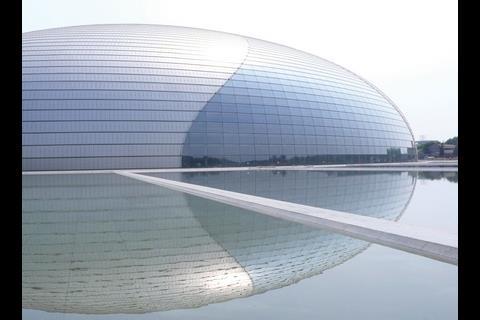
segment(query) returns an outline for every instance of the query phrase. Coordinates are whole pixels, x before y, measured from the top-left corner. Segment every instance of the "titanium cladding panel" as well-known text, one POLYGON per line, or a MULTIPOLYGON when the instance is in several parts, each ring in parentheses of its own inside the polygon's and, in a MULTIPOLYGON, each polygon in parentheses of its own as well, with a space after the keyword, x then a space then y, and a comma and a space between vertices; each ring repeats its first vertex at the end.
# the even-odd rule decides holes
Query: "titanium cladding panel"
POLYGON ((416 159, 413 135, 403 115, 387 97, 372 85, 353 73, 331 62, 295 49, 252 38, 201 29, 153 25, 91 25, 35 31, 23 34, 22 151, 23 171, 52 170, 158 168, 379 162, 404 161, 416 159))

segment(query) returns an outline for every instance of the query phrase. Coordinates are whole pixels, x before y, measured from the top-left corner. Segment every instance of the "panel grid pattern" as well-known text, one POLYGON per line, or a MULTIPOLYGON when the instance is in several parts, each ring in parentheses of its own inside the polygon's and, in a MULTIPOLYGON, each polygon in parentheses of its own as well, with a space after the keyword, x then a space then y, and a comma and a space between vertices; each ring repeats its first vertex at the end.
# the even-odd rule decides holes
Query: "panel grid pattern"
POLYGON ((224 166, 377 162, 413 160, 416 155, 412 134, 403 117, 381 92, 354 74, 324 59, 287 47, 251 38, 205 30, 178 27, 146 25, 92 25, 30 32, 23 35, 22 132, 23 170, 127 169, 136 168, 200 167, 224 166))
POLYGON ((402 161, 416 159, 412 133, 402 116, 382 94, 357 76, 334 64, 314 56, 286 47, 248 37, 249 50, 245 61, 237 71, 212 98, 199 114, 188 135, 184 150, 184 166, 200 167, 220 165, 271 165, 376 162, 402 161))
POLYGON ((141 25, 96 25, 55 29, 26 33, 23 38, 23 142, 23 170, 49 170, 180 167, 182 147, 191 123, 206 103, 234 72, 243 60, 247 49, 247 42, 242 37, 203 30, 176 27, 141 25), (211 49, 215 46, 220 52, 211 49))

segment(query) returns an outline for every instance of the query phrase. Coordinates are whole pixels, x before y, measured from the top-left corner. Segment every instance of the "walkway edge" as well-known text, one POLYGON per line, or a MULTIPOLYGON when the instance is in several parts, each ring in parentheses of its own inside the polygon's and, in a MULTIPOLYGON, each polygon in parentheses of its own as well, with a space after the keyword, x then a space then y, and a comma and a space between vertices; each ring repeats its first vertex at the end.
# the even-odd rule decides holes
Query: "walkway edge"
POLYGON ((379 244, 409 252, 452 264, 458 264, 458 244, 457 235, 423 227, 415 226, 393 221, 304 205, 239 193, 176 181, 143 175, 124 170, 113 171, 119 175, 200 197, 282 219, 299 223, 313 227, 325 229, 370 242, 379 244))

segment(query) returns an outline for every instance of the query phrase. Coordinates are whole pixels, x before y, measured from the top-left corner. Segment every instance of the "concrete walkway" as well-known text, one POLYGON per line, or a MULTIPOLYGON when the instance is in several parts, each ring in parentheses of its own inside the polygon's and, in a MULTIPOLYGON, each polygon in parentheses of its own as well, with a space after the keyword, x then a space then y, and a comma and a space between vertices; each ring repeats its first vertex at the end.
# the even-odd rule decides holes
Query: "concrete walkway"
MULTIPOLYGON (((405 162, 395 163, 380 163, 358 164, 312 165, 280 166, 263 166, 241 167, 224 167, 202 168, 173 168, 151 169, 128 169, 128 171, 136 173, 189 172, 212 172, 235 171, 269 171, 296 170, 300 171, 304 170, 309 171, 458 171, 458 161, 454 160, 433 160, 431 161, 405 162)), ((88 174, 113 173, 118 170, 76 170, 72 171, 28 171, 22 172, 23 175, 60 174, 88 174)))
POLYGON ((192 184, 143 175, 126 170, 112 171, 123 176, 208 199, 282 219, 304 224, 313 227, 326 229, 370 242, 379 244, 435 259, 452 264, 458 264, 458 238, 456 234, 451 234, 432 229, 386 220, 326 209, 255 196, 192 184))

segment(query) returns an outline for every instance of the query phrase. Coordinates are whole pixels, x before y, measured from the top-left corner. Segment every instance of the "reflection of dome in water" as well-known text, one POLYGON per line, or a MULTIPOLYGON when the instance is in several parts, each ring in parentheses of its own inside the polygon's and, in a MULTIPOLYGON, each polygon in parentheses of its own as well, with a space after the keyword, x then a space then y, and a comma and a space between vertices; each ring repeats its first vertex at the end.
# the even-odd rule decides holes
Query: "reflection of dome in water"
MULTIPOLYGON (((258 293, 284 286, 319 273, 347 260, 367 247, 368 243, 323 230, 319 230, 175 192, 115 175, 90 175, 23 176, 23 194, 22 303, 24 308, 37 309, 54 312, 95 313, 138 313, 195 307, 258 293)), ((391 196, 402 194, 406 200, 389 213, 387 218, 394 219, 402 212, 414 187, 413 179, 407 175, 387 175, 393 182, 391 196)), ((357 196, 353 189, 339 198, 339 203, 357 196)), ((335 192, 343 193, 341 187, 335 192)))
POLYGON ((412 187, 406 173, 396 172, 320 171, 235 171, 231 172, 196 172, 147 174, 179 181, 263 197, 329 209, 336 210, 382 218, 392 219, 398 215, 398 209, 408 201, 412 187))

